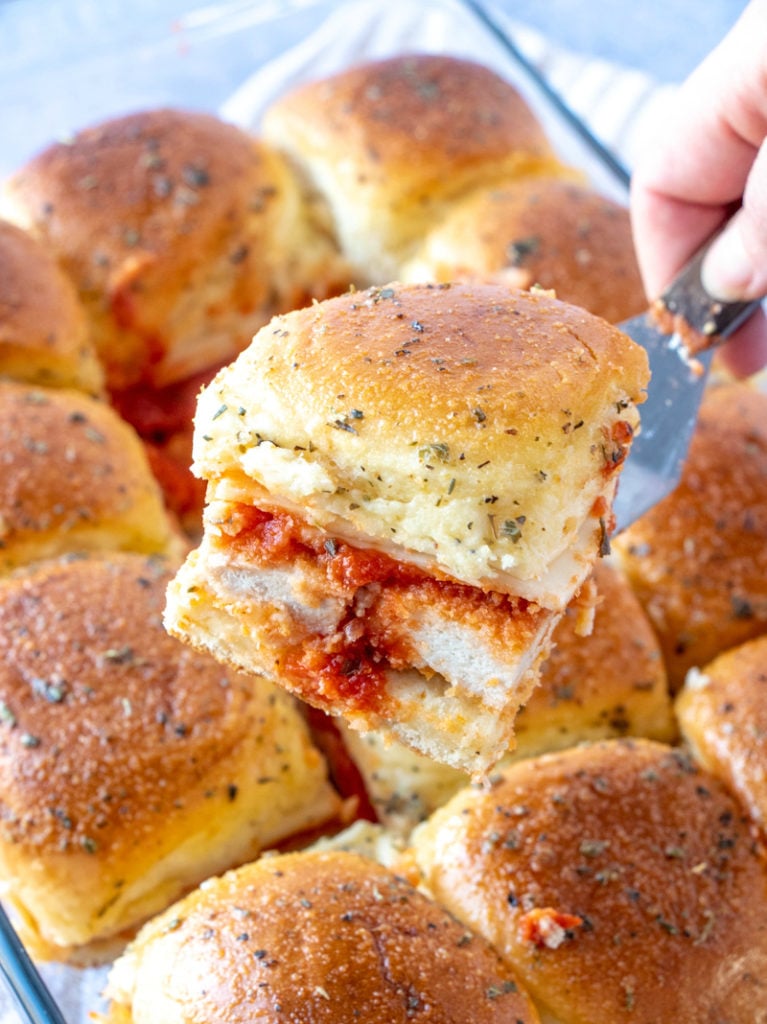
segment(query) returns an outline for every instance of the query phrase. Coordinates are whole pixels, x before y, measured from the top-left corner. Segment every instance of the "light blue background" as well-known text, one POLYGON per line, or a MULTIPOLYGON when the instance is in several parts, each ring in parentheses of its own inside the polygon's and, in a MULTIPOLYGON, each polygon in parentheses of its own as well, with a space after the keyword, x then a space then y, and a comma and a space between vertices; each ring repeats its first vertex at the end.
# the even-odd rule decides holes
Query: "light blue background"
POLYGON ((646 71, 660 81, 675 82, 685 77, 727 31, 747 5, 743 0, 608 0, 503 0, 497 5, 545 34, 554 42, 569 49, 597 56, 646 71))
MULTIPOLYGON (((320 23, 334 4, 305 0, 286 3, 275 0, 47 0, 0 0, 0 176, 4 176, 52 139, 116 112, 170 102, 214 111, 256 67, 320 23)), ((491 0, 488 7, 502 7, 511 17, 544 33, 559 46, 647 71, 659 81, 680 81, 724 34, 745 6, 744 0, 568 0, 491 0)))

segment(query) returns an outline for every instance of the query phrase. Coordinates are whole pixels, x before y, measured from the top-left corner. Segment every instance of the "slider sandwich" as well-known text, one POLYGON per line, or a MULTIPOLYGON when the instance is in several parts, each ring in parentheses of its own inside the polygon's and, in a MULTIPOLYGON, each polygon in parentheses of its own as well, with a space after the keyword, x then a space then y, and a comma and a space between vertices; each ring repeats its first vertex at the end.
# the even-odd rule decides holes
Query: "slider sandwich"
POLYGON ((302 851, 266 857, 208 880, 146 925, 110 972, 106 995, 110 1002, 102 1024, 201 1024, 206 1021, 239 1024, 405 1024, 412 1021, 433 1024, 540 1024, 539 1016, 514 972, 483 939, 467 930, 454 917, 399 876, 363 856, 343 851, 302 851))
POLYGON ((328 781, 325 766, 291 697, 268 682, 225 670, 212 658, 170 638, 162 627, 160 614, 171 569, 165 560, 133 552, 109 552, 45 560, 0 580, 0 816, 0 894, 28 951, 37 959, 91 966, 113 958, 143 923, 211 875, 256 858, 262 851, 337 821, 342 808, 328 781))
POLYGON ((497 775, 488 789, 467 786, 412 833, 413 860, 420 869, 422 889, 490 943, 521 978, 546 1024, 763 1024, 767 1007, 767 875, 764 852, 745 808, 734 793, 677 748, 639 738, 592 743, 517 762, 497 775))
POLYGON ((4 377, 38 386, 67 387, 98 395, 103 393, 103 374, 95 349, 89 339, 86 313, 73 284, 58 264, 53 254, 42 244, 25 231, 8 221, 0 220, 0 373, 4 377))
POLYGON ((354 282, 374 285, 399 277, 399 270, 423 237, 473 190, 505 185, 522 178, 544 176, 571 179, 579 174, 558 159, 538 118, 520 92, 507 80, 480 63, 444 54, 407 53, 360 63, 319 80, 303 83, 283 94, 266 110, 261 127, 265 141, 298 171, 319 209, 324 207, 342 253, 351 266, 354 282))
POLYGON ((204 536, 169 586, 165 622, 170 632, 232 664, 277 679, 305 701, 344 718, 358 730, 378 729, 434 759, 481 777, 513 743, 513 719, 533 688, 554 626, 607 545, 617 478, 638 423, 637 407, 649 378, 645 352, 605 321, 543 293, 513 291, 501 284, 392 285, 344 295, 274 319, 232 365, 222 370, 200 396, 195 423, 194 472, 208 481, 204 536))

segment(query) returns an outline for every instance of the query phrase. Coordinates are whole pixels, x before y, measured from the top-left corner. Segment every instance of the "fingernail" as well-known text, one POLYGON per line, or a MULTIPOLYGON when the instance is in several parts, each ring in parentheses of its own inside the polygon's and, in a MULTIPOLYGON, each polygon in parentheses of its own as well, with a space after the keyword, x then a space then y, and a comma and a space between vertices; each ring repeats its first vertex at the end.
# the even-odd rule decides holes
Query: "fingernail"
POLYGON ((741 232, 732 224, 714 242, 705 257, 701 269, 701 281, 706 292, 713 297, 726 301, 739 301, 759 297, 751 291, 754 278, 754 268, 743 244, 741 232))

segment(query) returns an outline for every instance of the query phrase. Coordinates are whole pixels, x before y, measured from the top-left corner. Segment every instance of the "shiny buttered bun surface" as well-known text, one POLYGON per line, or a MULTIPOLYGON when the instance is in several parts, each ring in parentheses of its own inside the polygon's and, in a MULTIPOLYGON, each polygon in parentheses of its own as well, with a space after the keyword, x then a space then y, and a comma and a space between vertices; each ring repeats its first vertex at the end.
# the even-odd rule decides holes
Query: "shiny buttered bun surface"
POLYGON ((209 482, 204 537, 169 589, 166 624, 172 633, 242 668, 273 676, 309 703, 346 718, 356 729, 382 728, 425 754, 472 773, 484 772, 512 742, 514 714, 528 697, 556 621, 604 548, 616 480, 633 434, 647 378, 646 352, 604 321, 544 294, 515 292, 499 284, 444 286, 392 285, 331 299, 274 320, 235 363, 222 371, 200 397, 195 423, 194 469, 209 482))
POLYGON ((487 944, 401 878, 358 854, 305 852, 269 857, 210 881, 146 926, 112 970, 107 992, 112 1001, 105 1020, 110 1024, 190 1024, 201 1021, 224 1021, 235 1024, 291 1022, 295 1024, 399 1024, 419 1019, 440 1024, 537 1024, 539 1018, 513 972, 487 944))
POLYGON ((233 357, 273 313, 299 304, 332 273, 335 258, 324 233, 311 225, 303 193, 285 161, 273 149, 212 115, 171 109, 160 109, 125 115, 82 130, 67 142, 55 143, 33 158, 4 184, 0 210, 43 242, 70 276, 86 306, 95 343, 111 390, 118 391, 135 384, 162 386, 233 357))
POLYGON ((635 256, 628 209, 605 197, 587 185, 558 178, 535 176, 475 191, 455 205, 427 235, 419 249, 401 271, 403 281, 450 281, 467 277, 497 277, 517 287, 530 288, 533 284, 555 290, 558 298, 583 307, 615 324, 641 312, 648 305, 635 256))
POLYGON ((546 575, 563 552, 578 544, 577 532, 586 525, 588 554, 572 573, 579 584, 592 566, 592 535, 611 518, 608 502, 639 417, 636 405, 643 401, 649 375, 646 351, 606 322, 545 293, 523 293, 499 284, 472 283, 452 285, 390 285, 341 296, 274 319, 235 362, 221 371, 199 398, 195 423, 194 470, 210 482, 210 500, 241 500, 294 511, 312 524, 472 585, 520 594, 546 607, 562 608, 570 600, 572 581, 567 571, 546 575))
POLYGON ((395 277, 412 247, 442 215, 451 202, 471 188, 533 173, 570 173, 557 160, 536 116, 514 86, 482 64, 438 54, 411 54, 367 62, 289 91, 266 111, 262 128, 264 139, 287 154, 330 209, 342 251, 348 257, 358 278, 366 284, 380 284, 395 277))
POLYGON ((0 219, 0 376, 38 385, 71 387, 97 395, 103 391, 103 371, 91 341, 86 315, 73 284, 47 249, 26 232, 7 221, 0 219))
POLYGON ((15 381, 0 381, 0 574, 27 563, 71 551, 126 550, 179 556, 188 546, 167 514, 160 490, 150 469, 143 446, 133 429, 109 406, 89 395, 66 388, 36 388, 15 381))
POLYGON ((28 949, 38 958, 88 963, 115 955, 137 926, 209 875, 254 858, 262 849, 335 817, 339 805, 326 780, 325 767, 290 699, 263 680, 242 677, 170 638, 162 627, 161 612, 170 569, 163 561, 134 554, 56 560, 0 582, 0 802, 3 812, 0 852, 1 891, 28 949))
POLYGON ((502 772, 489 790, 465 789, 414 833, 415 853, 427 889, 468 926, 479 932, 518 970, 544 1020, 558 1024, 655 1024, 659 1021, 687 1024, 725 1020, 732 1024, 753 1024, 767 1013, 767 865, 746 810, 714 776, 697 768, 681 751, 646 740, 612 740, 519 762, 502 772))
POLYGON ((691 670, 676 700, 675 706, 682 733, 697 760, 739 794, 755 820, 767 832, 767 658, 767 635, 748 642, 722 654, 698 670, 691 670))
POLYGON ((581 625, 583 595, 571 603, 553 635, 552 648, 541 670, 541 685, 535 689, 516 722, 517 756, 530 756, 583 742, 622 735, 643 736, 665 741, 674 739, 675 729, 662 653, 651 624, 625 578, 607 559, 596 563, 590 584, 595 588, 593 622, 581 625))
POLYGON ((613 549, 659 635, 672 689, 679 689, 689 668, 702 666, 726 650, 767 632, 767 395, 744 383, 713 386, 706 392, 677 489, 614 539, 613 549))
MULTIPOLYGON (((515 720, 515 749, 500 764, 588 741, 621 736, 647 737, 666 742, 675 739, 676 731, 660 647, 649 622, 626 580, 605 558, 596 564, 592 580, 596 590, 593 624, 588 635, 582 635, 580 598, 573 602, 553 632, 551 650, 541 667, 540 681, 515 720)), ((379 820, 396 832, 406 832, 464 786, 466 775, 434 762, 375 732, 362 734, 345 727, 343 738, 362 776, 379 820)))

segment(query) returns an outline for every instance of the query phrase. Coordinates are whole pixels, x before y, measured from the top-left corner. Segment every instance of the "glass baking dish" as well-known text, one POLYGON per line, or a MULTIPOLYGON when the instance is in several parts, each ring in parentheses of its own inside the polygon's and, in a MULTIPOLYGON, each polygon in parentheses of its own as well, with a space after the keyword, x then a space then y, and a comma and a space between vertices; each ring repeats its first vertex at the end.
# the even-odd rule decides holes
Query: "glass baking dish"
MULTIPOLYGON (((262 111, 275 97, 294 84, 326 75, 351 63, 404 51, 442 52, 480 60, 514 82, 533 107, 561 159, 584 171, 594 187, 616 199, 625 201, 627 177, 618 159, 592 135, 583 120, 572 117, 546 83, 547 62, 555 58, 540 38, 511 22, 503 10, 486 4, 490 20, 473 4, 450 0, 380 4, 378 0, 263 2, 237 0, 192 7, 187 0, 136 0, 132 5, 102 5, 96 0, 78 0, 70 5, 49 7, 45 32, 40 31, 40 5, 17 2, 0 8, 0 85, 5 129, 0 154, 0 178, 11 172, 46 144, 113 115, 152 107, 175 106, 214 112, 257 133, 262 111)), ((87 1024, 89 1011, 98 1011, 107 969, 77 970, 58 965, 43 965, 41 974, 69 1024, 87 1024)), ((637 81, 630 73, 602 64, 581 69, 596 78, 592 88, 596 97, 610 96, 614 115, 613 138, 624 136, 637 110, 637 81)), ((19 1018, 10 996, 0 990, 0 1024, 9 1024, 19 1018)), ((34 975, 22 963, 10 969, 27 973, 20 981, 34 986, 34 975)))

